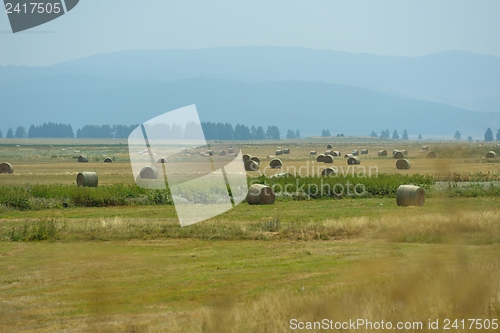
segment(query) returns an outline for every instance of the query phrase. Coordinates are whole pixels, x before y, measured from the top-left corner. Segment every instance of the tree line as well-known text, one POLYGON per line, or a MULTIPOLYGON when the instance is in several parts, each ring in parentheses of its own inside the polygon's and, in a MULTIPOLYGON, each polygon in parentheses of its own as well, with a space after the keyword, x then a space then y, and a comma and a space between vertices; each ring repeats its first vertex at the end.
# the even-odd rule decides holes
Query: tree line
MULTIPOLYGON (((374 131, 371 132, 370 136, 376 138, 391 138, 397 140, 401 139, 404 140, 409 140, 409 137, 406 128, 401 136, 401 138, 396 128, 393 132, 391 137, 390 133, 388 129, 381 131, 380 135, 379 135, 374 131)), ((421 135, 419 135, 419 139, 421 139, 421 135)))
MULTIPOLYGON (((397 130, 394 130, 391 138, 389 130, 382 130, 380 136, 373 130, 370 136, 374 137, 387 138, 398 139, 400 138, 397 130)), ((500 128, 498 129, 495 138, 492 129, 488 128, 484 135, 484 141, 489 142, 496 141, 500 141, 500 128)), ((454 135, 454 139, 458 141, 462 138, 460 131, 457 130, 454 135)), ((401 139, 408 140, 408 134, 406 130, 404 130, 401 139)), ((470 136, 468 136, 467 141, 472 142, 473 138, 470 136)), ((419 133, 418 140, 422 139, 422 135, 419 133)))
POLYGON ((224 123, 202 122, 201 124, 206 140, 267 140, 265 139, 274 140, 279 140, 281 136, 280 129, 276 126, 268 126, 266 131, 261 125, 257 127, 253 126, 249 127, 245 125, 238 124, 234 127, 228 123, 224 123))
MULTIPOLYGON (((494 141, 493 133, 491 129, 492 128, 488 128, 485 133, 484 138, 485 141, 489 142, 494 141)), ((496 141, 500 141, 500 128, 499 128, 496 134, 496 141)))
MULTIPOLYGON (((498 129, 496 134, 494 138, 493 131, 489 127, 485 132, 484 137, 484 141, 489 142, 496 141, 500 141, 500 128, 498 129)), ((461 141, 461 133, 457 130, 454 135, 455 140, 459 141, 460 139, 461 141)), ((473 140, 474 139, 470 136, 468 136, 467 141, 472 142, 473 140)))
MULTIPOLYGON (((86 125, 78 129, 75 134, 70 124, 58 124, 50 122, 37 126, 31 125, 28 131, 22 126, 18 126, 15 131, 10 127, 7 132, 6 138, 90 138, 128 138, 129 134, 139 125, 133 125, 129 126, 125 125, 86 125)), ((249 127, 244 125, 238 124, 234 127, 228 123, 222 123, 202 122, 201 124, 206 140, 264 140, 268 139, 277 140, 282 136, 277 126, 268 126, 266 131, 261 125, 257 127, 253 126, 249 127)), ((165 137, 182 137, 183 129, 178 125, 161 124, 161 128, 155 128, 155 130, 161 130, 165 137)), ((298 130, 293 133, 293 138, 300 138, 300 133, 298 130)), ((286 137, 292 138, 291 129, 286 137)), ((3 138, 3 134, 0 130, 0 138, 3 138)))
MULTIPOLYGON (((29 128, 27 132, 24 126, 18 126, 15 131, 11 128, 9 128, 6 134, 6 138, 74 138, 75 136, 72 126, 69 124, 58 124, 50 122, 38 126, 32 125, 29 128)), ((76 138, 127 138, 132 130, 139 125, 133 125, 129 126, 125 125, 101 125, 103 126, 95 125, 86 125, 76 131, 76 138)), ((0 130, 0 138, 3 138, 3 134, 0 130)))

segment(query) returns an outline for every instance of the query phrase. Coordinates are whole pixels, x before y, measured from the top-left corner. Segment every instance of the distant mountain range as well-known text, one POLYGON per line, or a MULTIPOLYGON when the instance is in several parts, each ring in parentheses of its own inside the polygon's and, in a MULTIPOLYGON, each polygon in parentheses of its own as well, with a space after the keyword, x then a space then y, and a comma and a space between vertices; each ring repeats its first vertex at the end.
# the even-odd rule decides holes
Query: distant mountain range
POLYGON ((249 125, 277 125, 284 134, 289 129, 299 129, 303 135, 319 135, 322 129, 349 135, 369 135, 373 129, 378 133, 385 129, 402 131, 406 128, 410 135, 453 135, 457 129, 462 133, 462 137, 482 135, 488 126, 495 130, 500 126, 500 58, 455 51, 414 58, 402 57, 390 57, 296 48, 258 47, 242 47, 195 50, 130 51, 99 55, 46 67, 0 67, 0 106, 2 117, 0 128, 5 133, 8 127, 36 125, 49 121, 71 123, 75 129, 86 124, 129 124, 143 122, 154 116, 185 105, 196 104, 202 121, 217 121, 249 125))

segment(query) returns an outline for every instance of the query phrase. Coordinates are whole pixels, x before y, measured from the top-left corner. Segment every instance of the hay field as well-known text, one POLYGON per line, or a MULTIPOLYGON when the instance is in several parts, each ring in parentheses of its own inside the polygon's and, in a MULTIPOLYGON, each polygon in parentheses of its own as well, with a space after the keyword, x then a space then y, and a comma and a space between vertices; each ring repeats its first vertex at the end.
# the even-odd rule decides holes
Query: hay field
MULTIPOLYGON (((472 195, 464 196, 430 191, 424 207, 397 207, 392 196, 308 200, 279 200, 271 206, 250 206, 244 202, 234 209, 207 221, 183 229, 178 225, 174 206, 170 204, 142 204, 102 207, 54 207, 47 209, 19 209, 3 207, 0 211, 0 332, 317 332, 326 330, 314 324, 332 319, 332 331, 373 332, 368 326, 336 330, 333 324, 360 319, 376 322, 404 323, 402 332, 433 332, 446 330, 494 332, 494 323, 500 319, 500 197, 493 192, 483 195, 476 188, 472 195), (310 329, 292 329, 300 325, 314 325, 310 329), (429 321, 439 324, 438 330, 429 328, 429 321)), ((75 187, 77 172, 96 171, 99 175, 99 188, 120 184, 134 186, 126 145, 120 142, 63 142, 56 140, 14 142, 0 139, 0 161, 14 164, 14 174, 0 174, 0 187, 11 188, 54 183, 75 187), (75 159, 81 152, 89 156, 89 163, 78 163, 75 159), (114 163, 102 163, 105 156, 113 157, 114 163)), ((418 174, 442 180, 463 181, 474 179, 498 182, 500 171, 499 161, 484 159, 486 151, 498 149, 497 145, 388 141, 358 138, 335 139, 332 148, 346 154, 353 149, 369 149, 369 155, 361 155, 361 166, 377 167, 378 174, 418 174), (411 170, 396 170, 394 158, 376 156, 378 149, 407 149, 411 170), (426 159, 420 148, 424 144, 437 153, 437 159, 426 159)), ((243 152, 261 158, 261 168, 278 147, 290 148, 290 154, 277 156, 283 161, 283 168, 268 173, 299 170, 310 174, 320 166, 309 155, 309 150, 326 151, 327 139, 240 143, 243 152)), ((335 157, 334 166, 347 168, 346 159, 335 157)), ((248 172, 249 177, 257 176, 258 172, 248 172)))
MULTIPOLYGON (((303 177, 318 176, 325 167, 334 167, 342 174, 363 173, 373 177, 377 174, 421 174, 432 175, 489 173, 495 174, 500 172, 500 158, 492 159, 485 159, 486 153, 491 150, 500 151, 500 146, 494 144, 486 145, 482 143, 452 143, 403 141, 366 139, 366 142, 347 138, 343 139, 335 138, 331 140, 300 140, 272 142, 263 141, 257 142, 240 142, 242 153, 259 157, 262 163, 258 172, 249 171, 248 176, 271 175, 281 172, 286 172, 303 177), (409 155, 405 156, 411 163, 411 168, 407 170, 397 170, 396 161, 392 156, 392 149, 407 150, 409 155), (316 157, 309 154, 312 149, 319 154, 329 150, 339 150, 343 156, 334 158, 333 164, 316 162, 316 157), (348 167, 345 155, 355 149, 360 150, 364 148, 368 149, 368 154, 359 156, 362 164, 348 167), (271 169, 268 164, 274 156, 280 158, 283 163, 282 169, 271 169), (437 153, 438 158, 432 159, 426 158, 426 152, 421 152, 422 145, 428 145, 430 150, 437 153), (278 147, 290 149, 290 154, 275 156, 278 147), (377 151, 384 148, 388 153, 388 157, 378 157, 377 151), (332 149, 325 148, 328 143, 333 145, 332 149)), ((53 139, 45 139, 41 141, 34 139, 18 139, 12 141, 0 138, 0 162, 8 161, 15 162, 15 173, 8 177, 0 178, 1 184, 12 185, 20 185, 28 183, 53 184, 76 184, 76 175, 82 171, 93 171, 98 172, 100 184, 107 185, 117 183, 134 184, 130 166, 127 145, 123 140, 107 140, 99 141, 87 139, 71 139, 70 142, 53 139), (89 157, 89 163, 77 163, 77 156, 84 154, 89 157), (105 157, 112 157, 114 163, 103 163, 105 157)), ((194 172, 197 163, 193 162, 192 167, 194 172)), ((188 162, 186 172, 191 172, 188 162)))

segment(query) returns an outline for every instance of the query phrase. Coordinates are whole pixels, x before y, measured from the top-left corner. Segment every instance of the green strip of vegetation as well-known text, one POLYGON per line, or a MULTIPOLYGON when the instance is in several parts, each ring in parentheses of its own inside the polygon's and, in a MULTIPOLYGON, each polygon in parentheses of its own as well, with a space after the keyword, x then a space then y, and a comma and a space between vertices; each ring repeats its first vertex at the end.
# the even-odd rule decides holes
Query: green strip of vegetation
MULTIPOLYGON (((427 196, 474 197, 500 196, 500 186, 494 185, 492 179, 498 179, 498 175, 480 174, 467 176, 459 174, 439 176, 417 175, 394 175, 382 174, 375 177, 353 175, 333 177, 302 177, 288 176, 271 178, 263 176, 249 179, 249 184, 265 184, 272 187, 277 196, 277 201, 322 199, 394 198, 400 185, 411 184, 423 187, 427 191, 427 196), (438 180, 448 182, 447 186, 436 189, 433 185, 438 180), (465 186, 456 186, 458 181, 484 182, 480 184, 471 183, 465 186)), ((33 185, 28 184, 23 186, 0 186, 0 209, 12 209, 21 211, 65 208, 74 207, 102 207, 144 205, 169 205, 173 203, 169 190, 161 190, 145 189, 135 185, 116 184, 91 188, 57 184, 43 185, 39 184, 33 185)))
POLYGON ((117 184, 106 186, 101 186, 94 188, 59 185, 38 185, 14 186, 6 186, 0 187, 0 204, 7 208, 21 210, 33 210, 74 207, 99 207, 133 205, 158 205, 171 204, 172 202, 168 191, 144 189, 135 185, 129 185, 117 184))
POLYGON ((384 174, 371 177, 366 174, 342 175, 323 177, 299 177, 289 176, 269 178, 264 176, 252 179, 249 183, 260 184, 264 184, 272 187, 280 200, 294 199, 298 200, 305 199, 334 198, 358 198, 381 197, 395 197, 397 190, 400 185, 409 184, 417 185, 429 190, 435 180, 432 177, 424 175, 392 175, 384 174))

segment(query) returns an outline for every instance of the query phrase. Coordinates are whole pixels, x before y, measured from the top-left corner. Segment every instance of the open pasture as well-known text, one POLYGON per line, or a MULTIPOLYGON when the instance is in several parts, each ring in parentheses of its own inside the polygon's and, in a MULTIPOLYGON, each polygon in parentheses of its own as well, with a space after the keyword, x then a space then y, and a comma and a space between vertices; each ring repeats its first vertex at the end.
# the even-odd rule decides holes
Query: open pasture
MULTIPOLYGON (((370 184, 405 181, 397 175, 410 175, 412 180, 424 179, 428 194, 424 207, 397 207, 393 191, 361 197, 281 198, 272 206, 250 206, 244 202, 228 212, 189 227, 179 227, 174 206, 155 192, 145 194, 135 190, 125 141, 0 140, 0 162, 8 161, 14 165, 14 174, 0 174, 0 188, 7 190, 28 188, 41 183, 48 194, 55 184, 62 184, 57 189, 73 195, 80 190, 91 194, 103 188, 130 190, 130 200, 118 205, 95 207, 77 204, 64 208, 56 197, 49 206, 0 207, 0 332, 289 332, 291 319, 303 322, 321 321, 326 318, 336 321, 363 318, 373 321, 423 323, 422 329, 408 328, 402 332, 431 332, 427 322, 439 320, 442 331, 445 319, 480 318, 486 320, 500 319, 500 209, 498 192, 475 187, 467 192, 454 192, 453 186, 464 181, 499 182, 500 161, 484 158, 488 150, 500 152, 497 145, 335 138, 331 142, 323 139, 240 143, 242 152, 261 159, 259 181, 277 172, 288 172, 314 180, 318 170, 335 165, 342 177, 348 166, 343 155, 355 149, 368 149, 369 154, 360 154, 361 165, 349 166, 355 172, 354 179, 371 176, 370 184), (76 173, 94 170, 100 176, 98 189, 76 189, 76 173), (339 150, 343 154, 331 164, 317 163, 309 153, 312 149, 322 154, 327 150, 339 150), (397 170, 391 154, 393 149, 408 150, 409 170, 397 170), (278 148, 290 148, 290 154, 278 155, 284 166, 280 169, 264 169, 278 148), (434 181, 451 182, 449 191, 432 190, 434 181), (429 160, 420 149, 425 143, 438 157, 429 160), (89 163, 79 163, 75 160, 81 153, 89 156, 89 163), (387 149, 388 157, 376 156, 379 149, 387 149), (103 163, 106 156, 114 158, 112 163, 103 163)), ((248 171, 248 177, 259 177, 259 172, 248 171)), ((356 332, 372 332, 364 326, 356 332)))
MULTIPOLYGON (((442 143, 438 142, 426 143, 411 141, 377 140, 369 139, 365 142, 355 139, 335 139, 329 141, 325 139, 314 142, 303 140, 269 142, 240 142, 242 153, 257 157, 261 160, 259 171, 247 171, 250 177, 286 172, 302 177, 317 177, 327 166, 336 169, 339 175, 374 176, 379 174, 424 175, 440 175, 444 177, 449 174, 498 174, 500 170, 500 158, 488 159, 485 156, 488 151, 496 151, 500 156, 500 146, 495 144, 471 143, 442 143), (396 162, 391 153, 395 150, 408 150, 405 156, 411 163, 411 168, 407 170, 396 169, 396 162), (341 156, 333 158, 333 163, 316 162, 317 155, 309 155, 313 149, 318 155, 330 150, 337 150, 341 152, 341 156), (357 165, 348 165, 344 155, 364 148, 368 149, 368 154, 359 154, 361 163, 357 165), (269 162, 277 156, 283 163, 282 168, 274 169, 269 166, 269 162), (437 158, 426 158, 427 151, 420 151, 424 144, 437 154, 437 158), (277 149, 290 149, 290 153, 276 156, 277 149), (387 150, 388 156, 377 156, 377 152, 382 149, 387 150), (333 149, 325 148, 329 143, 333 145, 333 149)), ((68 185, 76 184, 76 175, 82 171, 95 171, 99 176, 99 184, 106 185, 119 183, 133 184, 134 180, 132 174, 126 141, 122 140, 106 140, 102 142, 86 139, 69 139, 67 143, 52 139, 43 140, 21 139, 15 141, 0 139, 0 162, 7 161, 15 164, 15 173, 6 177, 0 173, 0 185, 22 185, 27 183, 52 184, 56 183, 68 185), (79 163, 76 158, 83 154, 89 157, 89 163, 79 163), (104 163, 105 157, 111 157, 114 163, 104 163)), ((183 172, 190 173, 197 172, 197 162, 186 163, 183 172)))

